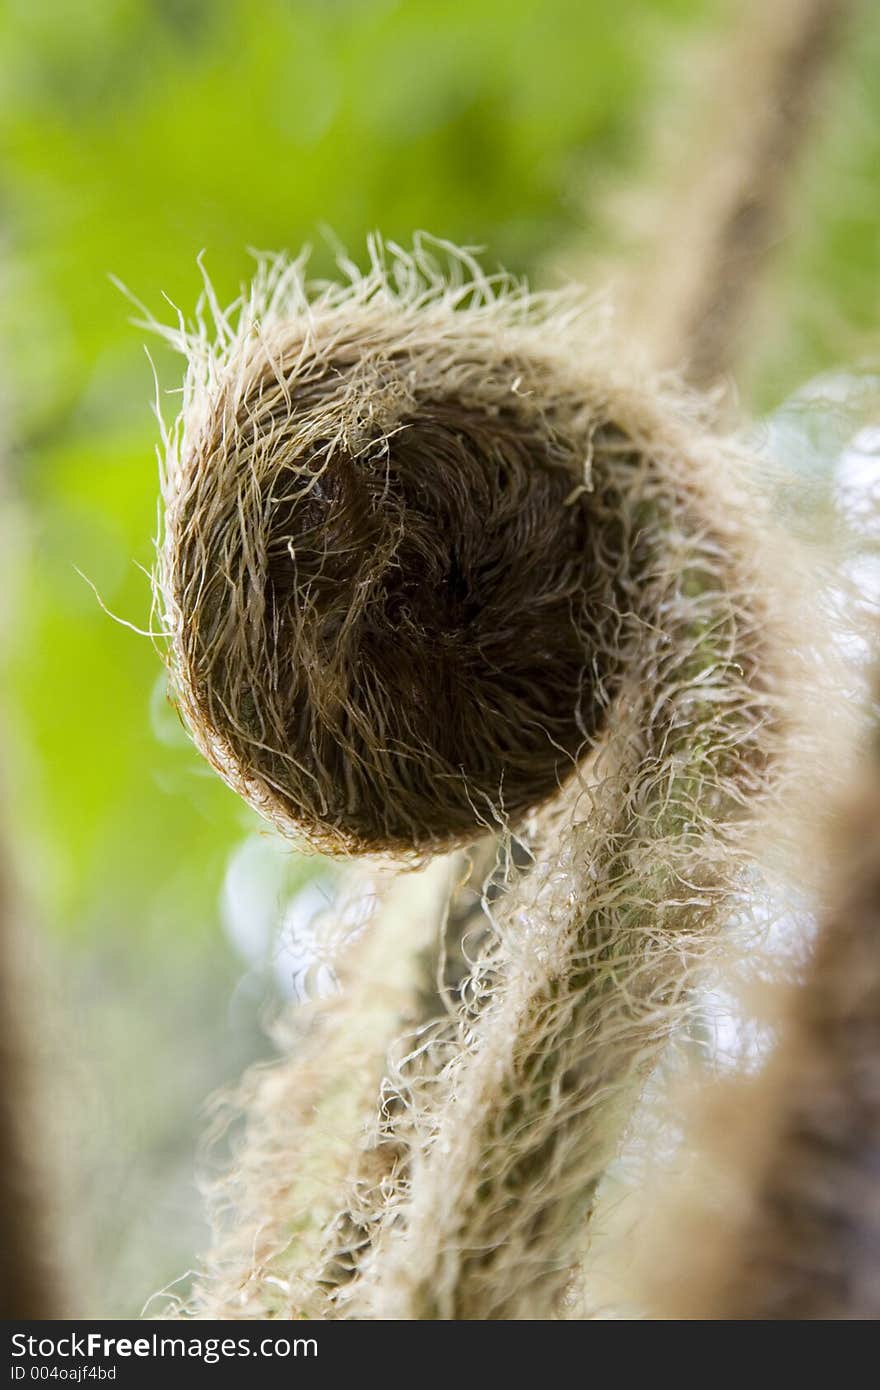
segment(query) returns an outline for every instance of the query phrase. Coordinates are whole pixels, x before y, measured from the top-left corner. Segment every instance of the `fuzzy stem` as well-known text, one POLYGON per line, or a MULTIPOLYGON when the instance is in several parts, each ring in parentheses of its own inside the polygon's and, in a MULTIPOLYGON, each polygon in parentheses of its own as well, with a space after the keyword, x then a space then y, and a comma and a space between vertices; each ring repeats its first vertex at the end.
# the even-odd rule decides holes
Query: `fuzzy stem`
MULTIPOLYGON (((333 1216, 324 1235, 321 1258, 314 1281, 329 1295, 325 1312, 331 1317, 341 1291, 357 1277, 361 1259, 367 1254, 383 1213, 376 1213, 376 1192, 396 1190, 408 1171, 411 1145, 394 1126, 401 1121, 399 1098, 388 1094, 384 1085, 378 1102, 378 1117, 366 1133, 339 1211, 333 1216)), ((413 1039, 429 1031, 443 1013, 443 1001, 457 996, 469 970, 464 945, 484 939, 488 926, 485 913, 487 886, 497 868, 498 846, 496 836, 488 836, 465 857, 462 882, 443 886, 448 896, 445 917, 437 934, 416 957, 408 1021, 413 1039)), ((401 1016, 399 1030, 403 1034, 406 1020, 401 1016)))
POLYGON ((247 1128, 232 1171, 216 1184, 210 1196, 215 1239, 193 1293, 190 1310, 199 1318, 251 1318, 287 1316, 293 1307, 299 1316, 320 1316, 326 1312, 326 1273, 313 1264, 323 1245, 323 1229, 334 1211, 339 1189, 352 1178, 352 1153, 359 1154, 363 1117, 374 1105, 381 1059, 401 1025, 413 1022, 413 998, 418 986, 409 950, 433 940, 456 861, 438 860, 425 872, 402 876, 379 893, 376 916, 344 953, 342 993, 309 1009, 300 1006, 293 1021, 298 1035, 282 1041, 289 1056, 280 1064, 258 1069, 245 1080, 242 1094, 231 1099, 230 1110, 247 1114, 247 1128))

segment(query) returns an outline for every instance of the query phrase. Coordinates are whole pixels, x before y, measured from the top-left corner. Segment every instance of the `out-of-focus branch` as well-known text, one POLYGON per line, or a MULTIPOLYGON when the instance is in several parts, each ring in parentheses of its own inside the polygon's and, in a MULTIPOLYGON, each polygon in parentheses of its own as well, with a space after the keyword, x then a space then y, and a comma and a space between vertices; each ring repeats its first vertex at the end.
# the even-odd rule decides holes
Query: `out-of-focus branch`
POLYGON ((633 283, 630 310, 632 326, 659 364, 681 367, 696 386, 712 385, 735 365, 757 288, 768 257, 784 231, 791 180, 820 105, 824 81, 855 0, 751 0, 743 11, 737 35, 727 44, 706 96, 693 156, 669 191, 667 207, 646 250, 643 267, 633 283))
MULTIPOLYGON (((699 1185, 726 1193, 723 1210, 684 1215, 684 1247, 677 1265, 656 1300, 662 1313, 676 1318, 772 1320, 876 1319, 880 1314, 880 946, 880 752, 864 784, 852 794, 828 851, 833 876, 828 907, 804 982, 793 990, 781 1040, 764 1077, 731 1084, 711 1101, 711 1115, 701 1123, 703 1152, 712 1172, 699 1185)), ((667 1272, 676 1262, 673 1248, 666 1250, 667 1272)))
POLYGON ((14 944, 11 939, 15 908, 5 864, 0 864, 0 970, 4 974, 0 988, 0 1168, 3 1176, 0 1194, 0 1314, 5 1320, 50 1318, 58 1315, 56 1290, 44 1256, 43 1218, 30 1149, 32 1142, 29 1087, 30 1060, 18 1011, 15 984, 10 978, 14 944))
POLYGON ((880 1318, 880 1015, 880 766, 872 784, 853 800, 841 831, 835 903, 823 925, 806 984, 796 997, 788 1037, 779 1060, 781 1136, 760 1182, 757 1203, 723 1307, 725 1317, 787 1319, 880 1318))
MULTIPOLYGON (((7 1320, 41 1320, 63 1317, 60 1264, 56 1259, 52 1236, 54 1194, 50 1180, 51 1163, 44 1163, 39 1101, 42 1093, 34 1038, 29 1031, 38 1025, 39 998, 24 938, 25 913, 7 833, 7 787, 0 782, 0 1318, 7 1320)), ((0 428, 0 650, 6 633, 10 557, 18 554, 8 529, 14 522, 9 504, 8 441, 0 428)))

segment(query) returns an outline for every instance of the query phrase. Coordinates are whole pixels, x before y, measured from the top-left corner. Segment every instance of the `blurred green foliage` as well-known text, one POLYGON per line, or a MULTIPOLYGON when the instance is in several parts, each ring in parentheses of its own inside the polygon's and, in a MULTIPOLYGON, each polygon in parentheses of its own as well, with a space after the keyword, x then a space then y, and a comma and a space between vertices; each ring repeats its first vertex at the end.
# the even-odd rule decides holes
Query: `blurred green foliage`
MULTIPOLYGON (((593 195, 614 180, 646 179, 651 116, 668 98, 683 48, 722 13, 721 0, 472 0, 467 4, 381 0, 8 0, 0 18, 3 372, 14 529, 7 585, 6 781, 20 864, 58 976, 58 1085, 70 1102, 58 1121, 79 1213, 80 1313, 135 1314, 153 1289, 186 1269, 203 1235, 191 1171, 202 1100, 260 1051, 260 1005, 269 985, 248 975, 219 927, 218 902, 227 858, 254 822, 192 752, 165 698, 160 663, 150 642, 109 619, 80 569, 114 615, 147 629, 157 485, 151 373, 125 301, 107 278, 111 271, 159 315, 174 315, 162 295, 189 312, 200 287, 195 257, 203 248, 221 299, 231 298, 252 264, 247 248, 296 250, 313 241, 316 273, 333 268, 332 233, 357 259, 370 230, 407 243, 418 227, 488 251, 487 262, 531 272, 562 242, 596 245, 609 234, 593 195)), ((880 164, 880 23, 853 47, 851 89, 803 177, 802 217, 776 297, 783 310, 762 344, 766 400, 793 385, 792 373, 825 367, 838 347, 828 315, 870 327, 877 300, 876 198, 870 182, 880 164)), ((176 384, 181 366, 158 342, 150 345, 164 387, 176 384)))

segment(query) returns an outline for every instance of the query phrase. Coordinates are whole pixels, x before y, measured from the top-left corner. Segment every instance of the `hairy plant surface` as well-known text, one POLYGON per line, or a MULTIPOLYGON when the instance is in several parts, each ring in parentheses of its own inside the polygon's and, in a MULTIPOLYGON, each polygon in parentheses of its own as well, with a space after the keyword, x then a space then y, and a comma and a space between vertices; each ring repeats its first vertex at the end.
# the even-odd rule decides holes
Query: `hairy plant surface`
POLYGON ((190 357, 186 407, 170 442, 165 488, 166 520, 159 581, 170 632, 173 677, 179 702, 201 749, 239 791, 283 828, 324 849, 350 851, 429 851, 472 840, 485 827, 518 824, 532 807, 554 793, 601 730, 618 675, 620 511, 599 463, 627 446, 599 400, 589 400, 577 371, 547 341, 555 330, 551 311, 512 293, 496 299, 488 282, 454 286, 412 278, 395 290, 378 266, 368 278, 308 294, 299 264, 265 267, 234 329, 218 315, 218 346, 190 336, 180 340, 190 357))
MULTIPOLYGON (((412 256, 375 254, 371 273, 344 286, 307 286, 300 263, 264 265, 236 318, 213 305, 214 329, 170 334, 190 359, 182 415, 167 439, 166 522, 158 576, 175 688, 195 739, 227 779, 282 827, 324 847, 417 854, 472 839, 488 824, 514 834, 532 860, 485 909, 490 924, 444 1016, 389 1051, 377 1122, 365 1108, 348 1175, 320 1241, 287 1242, 270 1269, 248 1260, 247 1202, 238 1245, 250 1316, 533 1317, 556 1311, 579 1253, 595 1191, 642 1084, 689 1005, 691 980, 729 910, 749 854, 748 810, 767 812, 780 785, 792 672, 786 601, 773 576, 777 542, 752 483, 750 461, 708 431, 698 405, 628 361, 595 309, 569 296, 541 300, 454 257, 450 279, 421 244, 412 256), (284 1261, 306 1271, 293 1290, 284 1261)), ((294 1231, 305 1193, 294 1181, 280 1197, 286 1229, 294 1231)), ((207 1272, 201 1308, 232 1308, 207 1272)))

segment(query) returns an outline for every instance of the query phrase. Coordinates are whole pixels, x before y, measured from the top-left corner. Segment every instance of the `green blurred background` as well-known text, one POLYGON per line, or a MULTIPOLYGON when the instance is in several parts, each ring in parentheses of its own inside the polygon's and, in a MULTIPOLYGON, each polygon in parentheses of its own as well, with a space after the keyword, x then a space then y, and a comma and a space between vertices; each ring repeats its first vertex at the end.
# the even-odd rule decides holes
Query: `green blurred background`
MULTIPOLYGON (((174 316, 163 295, 190 313, 200 286, 196 257, 202 249, 222 301, 233 297, 253 263, 247 250, 314 247, 315 272, 333 269, 326 228, 358 259, 370 230, 407 243, 418 228, 487 250, 486 260, 551 284, 560 257, 615 254, 620 237, 608 192, 652 182, 657 122, 669 120, 708 44, 722 41, 732 8, 712 0, 472 0, 467 5, 381 0, 7 0, 0 19, 2 374, 5 444, 5 787, 9 827, 44 979, 31 1019, 48 1074, 52 1144, 63 1184, 62 1242, 74 1272, 73 1309, 79 1315, 136 1316, 154 1291, 187 1271, 205 1240, 195 1158, 207 1098, 270 1048, 262 1025, 290 987, 272 946, 292 895, 317 869, 277 847, 191 751, 165 696, 160 662, 150 642, 107 617, 80 569, 115 615, 147 629, 157 488, 151 369, 111 272, 161 317, 174 316)), ((876 329, 880 264, 877 176, 880 165, 880 10, 866 5, 839 65, 823 127, 798 175, 791 227, 778 251, 744 380, 755 411, 772 412, 816 373, 861 360, 876 329)), ((182 366, 158 341, 149 345, 165 388, 178 384, 182 366)))

